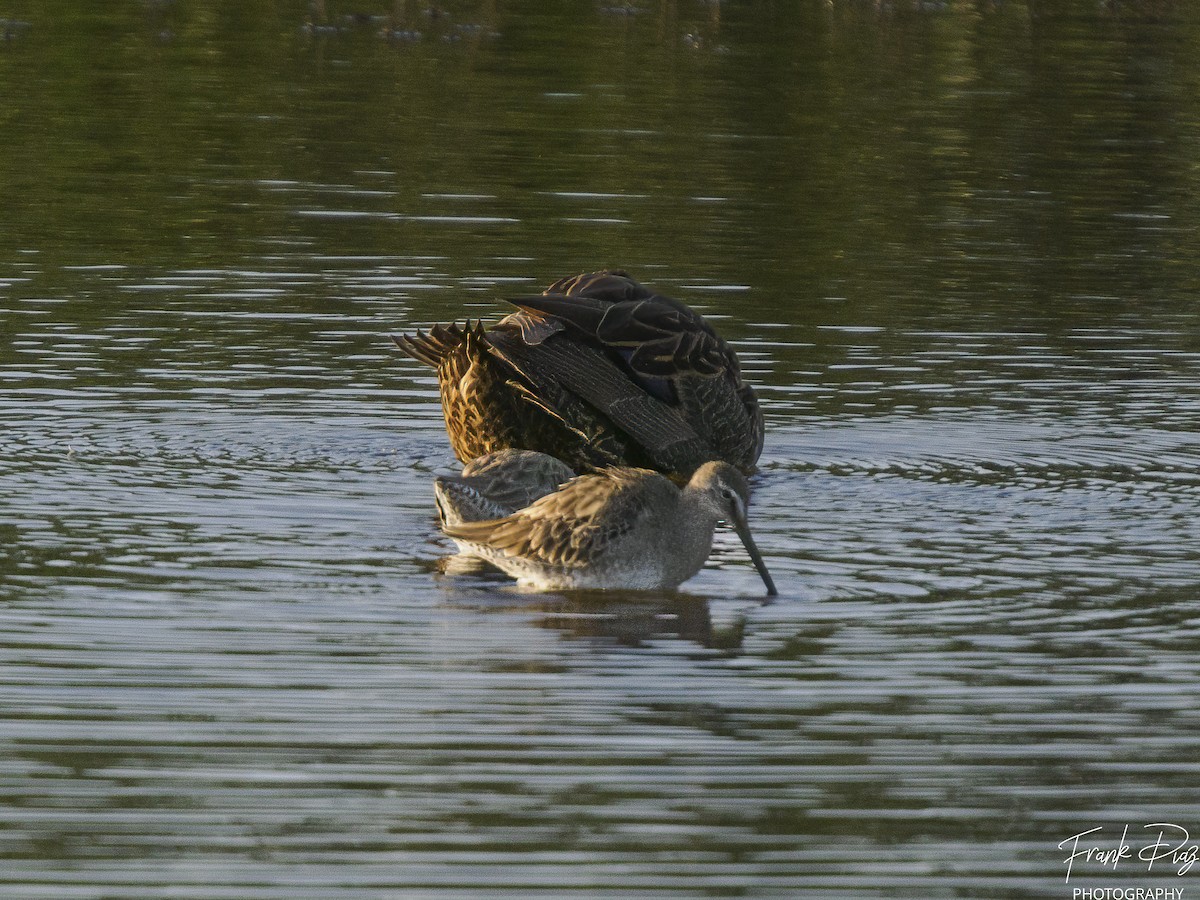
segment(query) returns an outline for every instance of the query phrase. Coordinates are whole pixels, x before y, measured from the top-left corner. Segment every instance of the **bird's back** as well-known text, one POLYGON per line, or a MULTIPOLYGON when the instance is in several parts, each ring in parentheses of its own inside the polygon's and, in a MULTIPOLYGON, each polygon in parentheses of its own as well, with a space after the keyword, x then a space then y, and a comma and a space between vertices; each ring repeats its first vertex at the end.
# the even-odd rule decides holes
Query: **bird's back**
POLYGON ((743 381, 736 354, 699 313, 678 300, 651 291, 621 272, 599 272, 558 281, 542 295, 513 301, 520 309, 503 323, 519 331, 535 368, 553 375, 565 389, 584 398, 618 430, 626 434, 645 454, 642 460, 625 462, 685 475, 709 459, 723 459, 748 472, 761 454, 764 426, 755 391, 743 381), (581 366, 583 346, 594 350, 609 378, 596 379, 594 359, 581 366), (563 358, 553 359, 555 349, 563 358))
POLYGON ((435 479, 435 496, 440 522, 444 526, 505 517, 530 505, 538 499, 553 492, 573 477, 574 473, 561 460, 533 451, 503 449, 472 460, 464 468, 461 476, 440 476, 435 479))
POLYGON ((498 563, 511 561, 514 566, 555 571, 574 570, 577 574, 602 573, 612 566, 641 566, 644 557, 660 557, 658 540, 679 502, 680 490, 659 473, 634 468, 606 468, 577 478, 507 518, 446 527, 445 532, 454 539, 470 544, 498 563))
POLYGON ((464 461, 504 448, 539 450, 560 458, 578 472, 609 465, 639 466, 685 477, 709 458, 724 459, 744 470, 752 469, 762 448, 763 420, 753 390, 742 381, 736 355, 699 314, 678 300, 654 293, 621 272, 598 272, 557 281, 542 295, 513 301, 519 310, 485 332, 482 326, 435 326, 429 333, 396 339, 405 352, 437 369, 447 429, 455 453, 464 461))

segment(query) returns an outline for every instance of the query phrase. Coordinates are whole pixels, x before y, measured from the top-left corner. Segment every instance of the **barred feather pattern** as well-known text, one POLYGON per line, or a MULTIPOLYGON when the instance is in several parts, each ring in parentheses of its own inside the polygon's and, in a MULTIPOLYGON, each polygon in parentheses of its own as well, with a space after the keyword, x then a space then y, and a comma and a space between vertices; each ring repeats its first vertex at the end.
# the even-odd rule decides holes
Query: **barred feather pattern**
POLYGON ((564 568, 603 567, 606 555, 627 535, 640 528, 657 511, 678 496, 679 491, 667 478, 649 470, 607 466, 589 474, 576 477, 561 488, 506 518, 463 524, 444 529, 449 536, 475 546, 484 556, 526 559, 538 565, 564 568))

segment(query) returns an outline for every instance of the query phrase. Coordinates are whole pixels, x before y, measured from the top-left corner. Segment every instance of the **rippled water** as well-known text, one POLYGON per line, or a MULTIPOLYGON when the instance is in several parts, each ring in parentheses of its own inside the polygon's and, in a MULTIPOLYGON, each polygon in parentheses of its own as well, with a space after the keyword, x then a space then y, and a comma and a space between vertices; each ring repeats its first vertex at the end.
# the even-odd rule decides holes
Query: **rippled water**
POLYGON ((1082 863, 1068 886, 1060 840, 1102 825, 1105 845, 1149 822, 1177 822, 1199 835, 1200 333, 1196 326, 1196 22, 1173 4, 1112 4, 1038 16, 1021 4, 901 8, 806 4, 794 11, 672 4, 566 13, 460 4, 413 36, 385 39, 329 2, 324 25, 300 2, 231 26, 172 3, 90 17, 37 17, 0 48, 0 76, 46 74, 28 101, 11 100, 1 173, 12 208, 0 231, 0 897, 360 898, 439 896, 1069 897, 1072 886, 1185 887, 1197 876, 1127 860, 1114 872, 1082 863), (599 265, 617 265, 702 309, 735 343, 767 409, 768 437, 752 506, 753 526, 782 594, 769 604, 735 537, 721 534, 711 563, 677 595, 522 595, 502 576, 444 576, 431 499, 432 474, 453 469, 432 374, 395 353, 386 334, 456 317, 501 315, 502 298, 599 265), (58 54, 116 35, 115 59, 65 81, 58 54), (110 109, 88 105, 82 85, 110 91, 110 109), (263 47, 278 53, 278 72, 259 69, 263 47))

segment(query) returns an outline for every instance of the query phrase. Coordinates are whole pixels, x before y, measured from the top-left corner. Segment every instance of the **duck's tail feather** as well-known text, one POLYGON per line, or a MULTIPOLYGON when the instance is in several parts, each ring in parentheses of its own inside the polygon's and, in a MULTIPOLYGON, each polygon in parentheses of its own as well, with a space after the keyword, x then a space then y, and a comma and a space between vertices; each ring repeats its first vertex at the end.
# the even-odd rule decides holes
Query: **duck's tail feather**
POLYGON ((445 326, 438 324, 433 325, 427 333, 419 329, 412 335, 391 335, 392 340, 401 350, 414 359, 435 369, 439 368, 447 357, 473 338, 482 338, 482 325, 478 322, 475 327, 468 321, 465 327, 456 323, 445 326))

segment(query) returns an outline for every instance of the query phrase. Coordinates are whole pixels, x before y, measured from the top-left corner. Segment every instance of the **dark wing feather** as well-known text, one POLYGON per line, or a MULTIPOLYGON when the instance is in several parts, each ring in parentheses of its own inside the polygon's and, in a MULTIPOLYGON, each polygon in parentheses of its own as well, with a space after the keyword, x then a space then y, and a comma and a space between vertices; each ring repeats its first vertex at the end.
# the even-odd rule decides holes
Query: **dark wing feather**
POLYGON ((675 310, 663 308, 646 299, 608 306, 604 311, 604 315, 595 330, 596 339, 613 346, 635 346, 643 342, 659 340, 665 336, 688 331, 693 325, 675 310))
POLYGON ((562 278, 550 285, 543 293, 547 295, 556 294, 568 296, 591 297, 610 304, 645 298, 652 295, 647 289, 632 278, 624 270, 603 270, 592 273, 588 273, 562 278))
POLYGON ((523 315, 556 321, 594 338, 610 304, 605 301, 592 297, 571 296, 563 294, 545 294, 508 299, 510 303, 517 307, 523 315))
POLYGON ((522 340, 531 347, 541 344, 548 338, 566 329, 566 325, 557 319, 533 312, 520 309, 501 320, 500 325, 512 326, 518 329, 522 340))
MULTIPOLYGON (((533 403, 552 390, 569 392, 647 450, 654 465, 670 465, 672 461, 692 458, 698 454, 703 458, 706 443, 688 422, 678 407, 665 403, 648 393, 634 381, 601 350, 589 344, 549 341, 538 347, 527 347, 518 342, 510 342, 493 339, 493 351, 504 354, 507 364, 539 386, 528 398, 533 403)), ((553 405, 546 404, 545 410, 553 413, 553 405)))
MULTIPOLYGON (((560 279, 545 290, 542 294, 587 299, 595 302, 600 310, 606 304, 618 303, 650 296, 646 289, 620 270, 614 270, 577 275, 560 279)), ((503 324, 508 324, 519 329, 523 340, 531 346, 540 344, 552 335, 564 330, 568 326, 560 318, 536 311, 530 307, 523 307, 503 320, 503 324)))
POLYGON ((633 350, 628 363, 637 374, 655 377, 673 377, 683 375, 713 376, 729 369, 733 355, 729 347, 700 316, 673 299, 659 295, 613 304, 594 296, 580 295, 548 294, 510 300, 525 314, 556 320, 613 350, 633 350))
POLYGON ((746 458, 748 461, 747 465, 752 465, 760 456, 764 446, 765 436, 765 424, 763 415, 755 391, 748 385, 744 385, 737 391, 738 397, 746 411, 747 420, 749 424, 751 440, 746 458))

